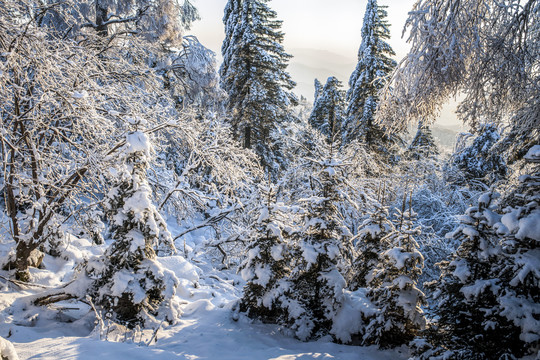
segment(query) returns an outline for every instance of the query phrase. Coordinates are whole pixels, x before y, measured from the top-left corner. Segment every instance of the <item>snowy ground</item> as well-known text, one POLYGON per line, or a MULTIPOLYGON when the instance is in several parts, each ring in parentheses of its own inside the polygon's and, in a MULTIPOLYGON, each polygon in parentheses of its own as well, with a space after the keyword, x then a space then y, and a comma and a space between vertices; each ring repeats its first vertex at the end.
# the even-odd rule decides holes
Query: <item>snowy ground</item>
MULTIPOLYGON (((92 331, 96 317, 87 305, 80 303, 61 303, 49 308, 40 308, 28 305, 31 297, 44 290, 37 288, 22 290, 0 278, 0 336, 12 342, 20 359, 45 359, 49 360, 66 359, 204 359, 237 360, 278 359, 282 360, 309 359, 399 360, 408 358, 406 349, 382 351, 375 348, 338 345, 328 341, 300 342, 283 333, 273 326, 254 323, 242 317, 236 322, 231 318, 231 308, 241 292, 241 280, 233 271, 216 271, 208 262, 202 261, 204 257, 197 257, 196 267, 181 257, 161 258, 162 265, 176 272, 183 281, 177 293, 182 302, 183 315, 178 324, 160 329, 157 333, 157 342, 147 345, 153 331, 133 335, 124 331, 112 331, 108 336, 108 341, 100 340, 97 331, 92 331)), ((44 270, 33 269, 33 276, 37 283, 47 286, 55 286, 71 277, 75 262, 47 257, 44 270)), ((99 251, 84 240, 74 239, 68 249, 71 254, 70 259, 80 258, 99 251)), ((202 242, 196 237, 190 237, 190 245, 197 246, 193 242, 202 242)), ((1 276, 7 276, 6 272, 0 272, 1 276)))

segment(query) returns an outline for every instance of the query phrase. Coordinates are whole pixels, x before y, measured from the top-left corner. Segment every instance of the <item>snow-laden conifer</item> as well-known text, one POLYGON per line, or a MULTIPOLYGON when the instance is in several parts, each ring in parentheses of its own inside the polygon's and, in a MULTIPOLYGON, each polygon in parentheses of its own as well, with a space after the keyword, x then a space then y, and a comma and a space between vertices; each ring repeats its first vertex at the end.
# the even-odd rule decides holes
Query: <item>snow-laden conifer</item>
POLYGON ((476 136, 470 145, 458 150, 454 155, 452 161, 452 165, 460 171, 455 177, 451 177, 450 180, 459 184, 465 184, 473 187, 475 181, 480 181, 491 184, 505 177, 508 171, 504 157, 493 148, 500 138, 499 130, 496 124, 488 123, 481 126, 476 136))
POLYGON ((383 241, 389 246, 379 254, 379 264, 367 282, 369 288, 368 297, 378 309, 377 313, 368 320, 363 339, 366 344, 376 344, 382 347, 390 347, 404 344, 412 340, 419 330, 425 327, 426 322, 421 306, 425 304, 425 298, 423 292, 417 288, 418 279, 422 272, 424 258, 418 250, 418 245, 414 237, 420 234, 420 229, 414 226, 415 214, 409 204, 409 210, 405 210, 405 201, 401 211, 397 210, 395 229, 383 241))
POLYGON ((95 304, 102 309, 106 315, 115 321, 131 327, 138 325, 147 325, 157 316, 173 322, 179 314, 173 299, 179 281, 171 271, 164 269, 156 260, 156 251, 174 251, 171 236, 164 221, 152 203, 152 192, 147 179, 147 172, 152 149, 150 137, 142 131, 137 130, 127 133, 118 180, 107 196, 107 213, 110 224, 110 231, 113 242, 102 257, 89 263, 88 268, 89 274, 95 279, 90 290, 95 304))
POLYGON ((380 203, 375 201, 374 207, 370 212, 368 218, 362 222, 359 228, 355 242, 356 257, 355 258, 352 271, 353 271, 350 289, 365 288, 375 274, 374 271, 378 268, 380 260, 379 255, 390 246, 386 237, 388 234, 395 231, 394 225, 389 219, 389 213, 387 207, 380 203))
POLYGON ((284 35, 281 31, 281 21, 276 20, 277 13, 268 7, 268 0, 231 0, 226 4, 224 20, 226 36, 222 47, 223 63, 220 70, 221 86, 229 96, 227 103, 234 132, 245 148, 252 148, 260 157, 264 165, 275 170, 278 165, 271 138, 272 132, 280 128, 282 123, 290 116, 288 107, 297 103, 297 98, 289 91, 296 85, 286 71, 287 63, 291 56, 285 52, 282 44, 284 35))
POLYGON ((323 88, 319 90, 316 89, 319 93, 314 103, 313 109, 308 122, 315 128, 328 137, 330 142, 334 140, 329 137, 331 136, 339 136, 344 119, 345 105, 345 92, 341 88, 342 86, 340 81, 335 77, 329 77, 323 88))
POLYGON ((338 210, 338 203, 347 201, 348 197, 344 191, 345 183, 344 171, 347 165, 337 151, 338 145, 334 142, 329 142, 321 138, 316 147, 316 158, 306 158, 311 190, 307 190, 304 198, 300 199, 304 212, 301 228, 296 234, 294 261, 290 278, 291 288, 287 299, 283 302, 288 311, 289 323, 298 338, 305 340, 327 334, 343 300, 343 291, 346 287, 345 272, 349 265, 351 256, 350 238, 351 234, 345 225, 342 217, 338 210))
MULTIPOLYGON (((450 260, 440 264, 442 271, 441 277, 437 282, 429 284, 429 288, 435 288, 434 295, 439 327, 443 341, 446 346, 464 354, 468 353, 459 349, 470 350, 477 354, 478 358, 497 358, 507 351, 505 344, 501 341, 505 336, 501 331, 500 327, 507 327, 508 323, 504 317, 500 316, 497 303, 501 292, 501 282, 499 278, 497 267, 501 254, 501 247, 499 243, 499 238, 493 226, 500 220, 500 216, 496 214, 494 201, 500 195, 490 192, 481 196, 477 206, 470 207, 460 219, 462 224, 453 232, 447 236, 452 239, 459 240, 461 244, 450 260)), ((518 335, 514 328, 512 332, 517 340, 518 335)))
POLYGON ((249 244, 247 248, 247 256, 240 268, 242 276, 247 283, 240 304, 240 311, 246 312, 250 317, 260 319, 265 322, 275 323, 284 321, 284 310, 280 302, 284 291, 288 290, 286 277, 290 274, 291 255, 288 240, 291 229, 287 217, 287 210, 284 204, 277 201, 277 187, 269 183, 269 185, 260 185, 260 195, 257 218, 252 236, 249 240, 249 244))
POLYGON ((385 7, 377 5, 377 0, 368 0, 361 31, 362 41, 358 53, 358 63, 349 80, 349 89, 347 93, 348 108, 346 121, 343 127, 343 137, 346 144, 356 139, 367 145, 370 150, 382 153, 388 151, 389 144, 393 141, 375 121, 374 117, 379 101, 378 93, 386 84, 390 74, 396 66, 396 62, 391 57, 395 55, 390 45, 386 42, 390 37, 389 24, 386 19, 387 15, 385 7))
POLYGON ((405 158, 412 160, 427 160, 439 155, 439 151, 436 144, 430 127, 425 122, 421 121, 418 124, 417 132, 410 145, 405 153, 405 158))

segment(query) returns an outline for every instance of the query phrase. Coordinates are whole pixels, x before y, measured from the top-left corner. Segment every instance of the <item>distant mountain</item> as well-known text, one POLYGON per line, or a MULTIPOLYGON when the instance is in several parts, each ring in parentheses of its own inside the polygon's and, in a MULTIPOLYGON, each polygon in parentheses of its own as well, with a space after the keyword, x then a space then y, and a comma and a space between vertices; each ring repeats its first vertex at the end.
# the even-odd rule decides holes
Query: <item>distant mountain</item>
POLYGON ((329 76, 336 76, 343 84, 345 89, 348 88, 347 84, 351 73, 356 65, 356 61, 355 57, 349 58, 342 55, 325 50, 311 49, 297 49, 288 50, 289 53, 294 56, 290 61, 288 69, 292 77, 297 83, 295 91, 298 95, 302 95, 311 101, 313 100, 314 88, 313 84, 316 77, 324 84, 329 76))

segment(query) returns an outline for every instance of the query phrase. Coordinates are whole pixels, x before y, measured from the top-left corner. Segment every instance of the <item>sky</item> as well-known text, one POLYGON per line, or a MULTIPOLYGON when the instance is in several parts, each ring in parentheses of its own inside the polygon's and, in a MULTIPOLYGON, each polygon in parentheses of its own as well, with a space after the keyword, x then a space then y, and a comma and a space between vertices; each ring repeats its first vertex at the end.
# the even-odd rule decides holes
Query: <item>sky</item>
MULTIPOLYGON (((355 60, 361 39, 360 33, 367 0, 335 0, 331 3, 327 0, 274 0, 270 2, 270 7, 276 11, 279 19, 283 21, 283 30, 285 34, 284 45, 286 49, 309 48, 330 51, 355 60)), ((224 27, 222 22, 223 10, 226 4, 227 0, 195 0, 194 3, 199 10, 202 20, 194 25, 192 32, 206 46, 219 53, 224 33, 224 27)), ((385 0, 379 2, 379 5, 388 5, 388 19, 391 25, 392 38, 390 43, 400 58, 404 56, 408 48, 405 40, 400 38, 408 13, 412 8, 415 0, 385 0)))
MULTIPOLYGON (((284 46, 286 51, 294 56, 290 61, 288 70, 297 84, 295 92, 311 100, 313 99, 313 82, 316 77, 324 83, 329 76, 336 76, 347 87, 348 80, 357 63, 357 55, 361 40, 361 29, 367 0, 271 0, 268 5, 277 12, 278 19, 283 20, 282 30, 285 34, 284 46)), ((202 19, 196 22, 188 33, 196 36, 202 44, 215 52, 219 63, 221 62, 221 46, 224 36, 223 13, 227 0, 193 0, 194 5, 198 8, 202 19)), ((388 18, 391 34, 390 44, 396 53, 396 61, 400 61, 407 53, 409 45, 402 34, 408 15, 416 0, 380 0, 377 4, 387 6, 388 18)), ((450 125, 459 124, 453 111, 448 108, 443 111, 441 123, 450 125)))

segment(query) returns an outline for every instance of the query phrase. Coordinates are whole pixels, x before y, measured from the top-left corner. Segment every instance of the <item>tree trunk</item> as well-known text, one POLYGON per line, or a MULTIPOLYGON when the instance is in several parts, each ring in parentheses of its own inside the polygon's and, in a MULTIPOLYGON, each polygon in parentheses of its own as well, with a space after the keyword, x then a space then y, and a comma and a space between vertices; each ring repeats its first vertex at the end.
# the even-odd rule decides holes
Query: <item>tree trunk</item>
POLYGON ((244 141, 244 148, 251 148, 251 126, 247 125, 245 128, 244 141))
POLYGON ((98 35, 105 37, 108 36, 108 28, 106 24, 108 20, 108 9, 107 5, 103 3, 103 0, 96 0, 96 21, 97 28, 96 28, 98 35))

